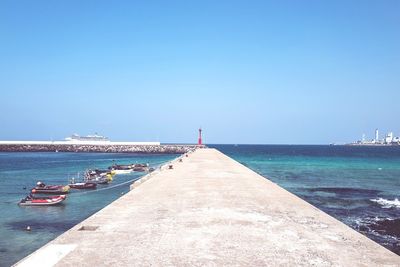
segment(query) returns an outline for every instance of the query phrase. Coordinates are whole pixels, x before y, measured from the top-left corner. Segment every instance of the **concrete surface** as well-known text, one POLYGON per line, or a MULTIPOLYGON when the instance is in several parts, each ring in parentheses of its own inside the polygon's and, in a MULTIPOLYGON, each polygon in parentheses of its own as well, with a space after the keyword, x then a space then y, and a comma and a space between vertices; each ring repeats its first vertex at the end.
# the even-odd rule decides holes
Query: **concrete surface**
POLYGON ((240 164, 214 149, 200 149, 186 157, 182 157, 183 162, 175 161, 171 171, 167 166, 138 183, 130 192, 46 245, 19 263, 26 265, 33 264, 39 252, 42 259, 47 257, 43 251, 59 251, 56 266, 220 266, 224 265, 235 266, 400 266, 400 257, 343 224, 240 164), (79 230, 84 226, 85 230, 79 230))

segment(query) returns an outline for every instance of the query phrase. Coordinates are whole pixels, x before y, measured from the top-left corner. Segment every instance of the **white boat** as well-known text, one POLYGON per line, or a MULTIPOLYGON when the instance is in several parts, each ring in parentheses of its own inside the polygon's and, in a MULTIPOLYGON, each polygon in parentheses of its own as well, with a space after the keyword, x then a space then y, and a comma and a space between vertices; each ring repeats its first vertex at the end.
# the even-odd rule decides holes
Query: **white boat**
POLYGON ((94 135, 81 136, 77 134, 74 134, 69 137, 65 138, 66 141, 73 142, 109 142, 111 141, 107 137, 100 135, 99 136, 96 132, 94 135))
POLYGON ((28 196, 20 201, 18 204, 18 205, 23 206, 45 206, 56 205, 60 203, 66 199, 66 195, 55 195, 57 196, 45 197, 36 197, 28 196))
POLYGON ((120 170, 114 169, 113 172, 114 170, 115 174, 128 174, 132 172, 134 170, 132 169, 120 170))

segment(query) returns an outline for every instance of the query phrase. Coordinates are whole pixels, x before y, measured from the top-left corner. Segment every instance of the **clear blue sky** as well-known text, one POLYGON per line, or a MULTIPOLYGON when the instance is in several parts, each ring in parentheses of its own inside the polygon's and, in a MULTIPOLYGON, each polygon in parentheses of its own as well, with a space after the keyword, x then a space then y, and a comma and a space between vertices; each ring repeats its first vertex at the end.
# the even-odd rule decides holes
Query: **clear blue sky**
POLYGON ((61 139, 73 133, 87 134, 98 132, 116 140, 159 140, 163 142, 196 142, 198 126, 202 126, 206 143, 279 143, 316 144, 359 139, 364 132, 371 138, 376 127, 383 131, 391 130, 400 136, 400 1, 318 1, 59 1, 26 1, 4 0, 0 2, 0 140, 32 139, 36 140, 61 139))

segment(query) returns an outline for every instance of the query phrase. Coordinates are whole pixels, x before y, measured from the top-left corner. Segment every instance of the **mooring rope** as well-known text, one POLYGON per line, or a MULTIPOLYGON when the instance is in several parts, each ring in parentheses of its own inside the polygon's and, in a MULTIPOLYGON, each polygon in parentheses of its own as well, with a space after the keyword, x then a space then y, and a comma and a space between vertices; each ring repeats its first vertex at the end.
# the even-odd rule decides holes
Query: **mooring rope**
POLYGON ((141 178, 142 177, 137 177, 133 179, 128 181, 111 186, 99 189, 87 191, 83 192, 71 193, 71 195, 81 195, 91 193, 99 192, 115 188, 132 182, 141 178))

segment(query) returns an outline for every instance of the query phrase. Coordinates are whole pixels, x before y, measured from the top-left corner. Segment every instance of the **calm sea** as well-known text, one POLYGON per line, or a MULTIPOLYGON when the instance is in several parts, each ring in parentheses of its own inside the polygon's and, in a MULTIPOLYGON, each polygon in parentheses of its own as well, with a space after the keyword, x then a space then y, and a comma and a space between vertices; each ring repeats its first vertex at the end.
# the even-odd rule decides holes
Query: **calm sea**
POLYGON ((1 212, 0 221, 0 266, 9 266, 16 262, 99 210, 125 193, 129 191, 129 187, 132 181, 139 178, 144 173, 136 173, 114 176, 114 181, 108 185, 99 185, 97 190, 85 191, 75 191, 69 194, 65 203, 61 206, 45 207, 18 207, 17 202, 28 194, 30 190, 39 179, 47 184, 67 184, 69 179, 90 168, 96 168, 105 169, 114 162, 119 164, 134 163, 148 163, 152 166, 156 167, 178 156, 176 155, 108 154, 95 153, 0 153, 0 208, 1 212), (27 226, 31 227, 31 231, 25 231, 27 226))
POLYGON ((396 253, 400 255, 400 147, 365 147, 343 146, 300 146, 278 145, 215 145, 209 147, 214 147, 317 207, 396 253))

